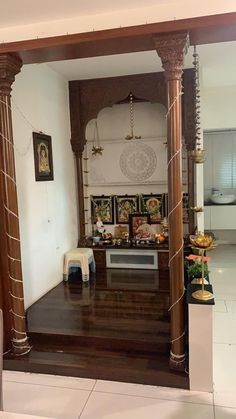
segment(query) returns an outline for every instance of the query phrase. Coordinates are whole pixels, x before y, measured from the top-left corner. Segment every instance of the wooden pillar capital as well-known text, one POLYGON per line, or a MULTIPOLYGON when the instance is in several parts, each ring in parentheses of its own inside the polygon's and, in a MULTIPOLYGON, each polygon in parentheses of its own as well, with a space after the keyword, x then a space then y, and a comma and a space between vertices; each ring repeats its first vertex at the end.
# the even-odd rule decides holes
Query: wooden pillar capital
POLYGON ((183 71, 184 55, 186 54, 189 43, 189 38, 188 33, 172 33, 174 34, 169 34, 158 37, 154 37, 153 39, 156 51, 161 59, 163 68, 164 68, 166 80, 181 80, 183 71))
POLYGON ((10 95, 12 89, 11 87, 13 82, 14 82, 16 74, 20 72, 22 65, 22 61, 18 54, 14 53, 8 53, 4 54, 0 54, 0 94, 10 95))

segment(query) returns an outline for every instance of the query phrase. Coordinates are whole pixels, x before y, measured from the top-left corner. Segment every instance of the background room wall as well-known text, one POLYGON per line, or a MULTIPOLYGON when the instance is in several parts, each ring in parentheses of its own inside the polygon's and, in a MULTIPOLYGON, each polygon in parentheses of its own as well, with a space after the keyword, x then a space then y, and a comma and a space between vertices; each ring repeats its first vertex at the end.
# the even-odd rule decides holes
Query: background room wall
POLYGON ((62 77, 45 65, 31 65, 22 67, 22 72, 17 76, 13 88, 12 98, 13 116, 13 126, 15 146, 16 169, 20 223, 25 302, 26 308, 59 283, 62 279, 62 256, 69 248, 77 244, 77 219, 74 159, 70 144, 69 106, 68 99, 68 83, 62 77), (52 137, 52 143, 54 170, 54 181, 35 182, 32 131, 39 130, 52 137), (19 112, 19 108, 27 119, 26 121, 19 112))
MULTIPOLYGON (((217 80, 213 78, 205 80, 209 86, 204 86, 201 92, 202 102, 202 125, 204 130, 227 130, 232 130, 236 128, 235 113, 236 115, 236 104, 235 100, 236 94, 236 81, 234 81, 235 77, 230 74, 227 75, 224 70, 221 75, 221 79, 217 80)), ((227 182, 229 175, 229 169, 223 178, 214 170, 214 166, 230 169, 228 166, 228 160, 223 160, 227 150, 229 149, 232 141, 231 137, 236 137, 234 132, 228 134, 223 132, 220 134, 215 134, 214 138, 220 137, 222 141, 220 146, 217 150, 217 156, 213 156, 204 163, 204 193, 205 199, 207 201, 211 193, 211 187, 220 187, 223 193, 232 193, 236 194, 235 182, 230 186, 227 182), (221 177, 220 185, 210 185, 210 181, 214 179, 215 184, 221 177), (209 177, 209 171, 211 167, 214 172, 214 176, 209 177)), ((236 237, 235 230, 226 229, 228 230, 219 229, 221 230, 213 230, 218 242, 229 244, 236 244, 236 237)), ((209 210, 206 206, 205 219, 206 217, 205 229, 209 228, 208 223, 208 214, 209 210)), ((235 172, 236 168, 235 161, 232 166, 232 177, 235 172)), ((210 154, 210 144, 204 143, 210 154)), ((211 136, 208 135, 209 141, 211 141, 211 136)), ((207 137, 205 134, 205 141, 207 142, 207 137)), ((234 154, 235 152, 235 144, 234 146, 234 154)), ((225 217, 223 213, 221 217, 225 217)))

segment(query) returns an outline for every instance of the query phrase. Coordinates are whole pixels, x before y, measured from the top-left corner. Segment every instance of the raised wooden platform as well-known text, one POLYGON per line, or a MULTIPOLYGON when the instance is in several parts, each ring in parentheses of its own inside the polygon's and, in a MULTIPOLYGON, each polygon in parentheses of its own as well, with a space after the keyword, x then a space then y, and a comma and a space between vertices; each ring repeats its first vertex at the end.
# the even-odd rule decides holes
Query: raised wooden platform
POLYGON ((4 362, 4 367, 8 369, 113 380, 184 388, 188 388, 188 378, 186 374, 169 371, 169 316, 168 312, 169 302, 169 284, 168 277, 158 271, 109 269, 92 276, 89 284, 82 284, 80 274, 71 274, 68 282, 60 284, 28 309, 27 315, 29 335, 33 349, 28 356, 15 359, 8 355, 4 362))

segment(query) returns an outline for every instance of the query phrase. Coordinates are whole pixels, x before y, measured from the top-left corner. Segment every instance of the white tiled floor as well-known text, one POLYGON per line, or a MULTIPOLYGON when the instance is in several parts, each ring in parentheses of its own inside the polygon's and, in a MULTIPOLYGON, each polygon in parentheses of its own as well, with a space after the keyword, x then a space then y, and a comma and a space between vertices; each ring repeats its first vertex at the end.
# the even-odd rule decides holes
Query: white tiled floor
POLYGON ((212 253, 212 260, 210 264, 210 275, 214 290, 216 301, 214 312, 213 355, 214 371, 214 393, 215 415, 215 419, 236 418, 236 245, 220 245, 212 253))
POLYGON ((214 394, 195 392, 168 388, 102 381, 65 377, 61 377, 4 371, 4 409, 7 411, 60 419, 161 419, 236 419, 236 246, 219 246, 214 252, 210 268, 212 281, 216 298, 216 304, 214 311, 214 394))

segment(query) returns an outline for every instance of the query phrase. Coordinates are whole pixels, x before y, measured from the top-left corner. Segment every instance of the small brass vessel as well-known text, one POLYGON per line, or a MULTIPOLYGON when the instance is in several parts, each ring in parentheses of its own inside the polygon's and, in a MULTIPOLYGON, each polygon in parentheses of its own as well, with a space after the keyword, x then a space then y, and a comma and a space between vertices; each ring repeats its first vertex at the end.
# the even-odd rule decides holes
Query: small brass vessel
POLYGON ((93 146, 92 149, 92 155, 102 155, 104 150, 104 148, 100 146, 93 146))
POLYGON ((204 163, 205 159, 205 150, 199 148, 192 150, 191 155, 191 157, 194 159, 195 163, 204 163))

